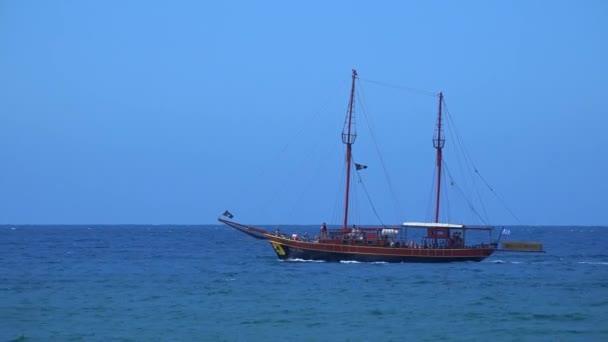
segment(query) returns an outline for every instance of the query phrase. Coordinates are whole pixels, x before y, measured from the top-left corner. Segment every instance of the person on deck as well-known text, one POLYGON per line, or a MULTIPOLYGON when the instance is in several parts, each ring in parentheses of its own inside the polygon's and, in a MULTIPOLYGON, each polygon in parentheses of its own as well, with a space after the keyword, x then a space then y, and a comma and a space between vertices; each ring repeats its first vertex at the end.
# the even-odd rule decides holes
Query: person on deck
POLYGON ((327 233, 327 229, 326 224, 324 221, 321 226, 321 231, 320 229, 321 234, 321 238, 324 239, 326 239, 327 233))

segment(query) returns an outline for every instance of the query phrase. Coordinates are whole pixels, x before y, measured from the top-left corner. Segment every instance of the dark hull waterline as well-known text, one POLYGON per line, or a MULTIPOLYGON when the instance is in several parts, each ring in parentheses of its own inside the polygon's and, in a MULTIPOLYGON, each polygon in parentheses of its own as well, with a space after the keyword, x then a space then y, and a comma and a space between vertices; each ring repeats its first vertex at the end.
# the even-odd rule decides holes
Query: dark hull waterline
POLYGON ((351 261, 358 262, 376 262, 399 263, 444 263, 470 261, 478 262, 483 260, 487 257, 428 257, 398 256, 375 255, 365 254, 345 253, 325 252, 314 252, 294 249, 290 249, 286 256, 279 256, 279 259, 284 260, 307 260, 316 261, 339 262, 351 261))
POLYGON ((496 248, 492 245, 485 248, 443 249, 419 249, 384 247, 375 247, 371 248, 367 247, 349 246, 328 245, 321 243, 305 243, 293 241, 280 241, 286 239, 278 239, 271 237, 271 243, 279 259, 284 260, 303 260, 337 262, 351 261, 358 262, 415 263, 436 263, 463 262, 467 261, 478 262, 483 260, 492 255, 496 248), (300 246, 293 246, 297 244, 300 246), (345 251, 338 251, 340 249, 345 251))

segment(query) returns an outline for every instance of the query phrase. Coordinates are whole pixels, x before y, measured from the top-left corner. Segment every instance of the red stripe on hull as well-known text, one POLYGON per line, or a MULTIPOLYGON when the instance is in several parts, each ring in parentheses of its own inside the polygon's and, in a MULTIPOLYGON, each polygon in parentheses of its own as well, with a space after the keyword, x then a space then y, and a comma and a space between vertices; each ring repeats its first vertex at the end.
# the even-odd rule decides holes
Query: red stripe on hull
POLYGON ((275 247, 275 251, 280 259, 300 259, 309 260, 342 261, 383 262, 443 262, 466 261, 480 261, 492 255, 496 249, 496 245, 487 245, 483 247, 471 248, 447 249, 430 248, 424 249, 397 247, 376 247, 349 245, 327 244, 322 243, 298 241, 271 236, 270 235, 269 240, 282 246, 282 254, 275 247))

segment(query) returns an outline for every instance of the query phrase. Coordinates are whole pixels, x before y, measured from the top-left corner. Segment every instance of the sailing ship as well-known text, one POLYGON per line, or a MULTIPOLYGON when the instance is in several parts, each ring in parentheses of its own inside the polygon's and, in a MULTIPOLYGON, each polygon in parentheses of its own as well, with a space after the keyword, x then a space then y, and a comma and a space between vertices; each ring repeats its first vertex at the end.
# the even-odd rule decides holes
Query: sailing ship
POLYGON ((446 140, 442 133, 442 112, 443 94, 439 93, 439 105, 436 134, 433 139, 433 145, 436 151, 437 181, 435 203, 434 222, 407 222, 394 226, 348 227, 351 170, 353 166, 352 151, 356 136, 353 127, 353 111, 357 73, 353 68, 346 124, 342 134, 342 141, 346 146, 346 179, 343 224, 337 228, 329 229, 323 224, 319 235, 313 238, 296 234, 288 235, 238 223, 232 220, 232 216, 229 212, 223 213, 230 219, 219 217, 219 221, 255 238, 268 240, 279 259, 284 260, 347 261, 368 262, 417 262, 438 263, 464 261, 481 261, 492 255, 497 249, 499 239, 492 240, 493 226, 475 226, 440 222, 439 217, 442 169, 442 151, 446 140), (403 239, 408 229, 418 229, 423 231, 421 241, 403 239), (487 242, 480 242, 476 238, 474 244, 467 242, 471 233, 489 233, 487 242))

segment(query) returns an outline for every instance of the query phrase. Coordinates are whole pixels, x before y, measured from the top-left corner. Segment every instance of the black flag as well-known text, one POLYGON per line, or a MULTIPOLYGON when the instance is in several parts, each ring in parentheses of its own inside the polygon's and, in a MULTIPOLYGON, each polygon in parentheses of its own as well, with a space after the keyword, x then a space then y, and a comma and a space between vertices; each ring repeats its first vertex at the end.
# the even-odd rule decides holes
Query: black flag
POLYGON ((223 216, 225 216, 231 219, 235 216, 232 214, 227 210, 223 213, 223 216))
POLYGON ((355 163, 356 170, 360 170, 368 168, 367 167, 366 165, 362 165, 362 164, 355 163))

